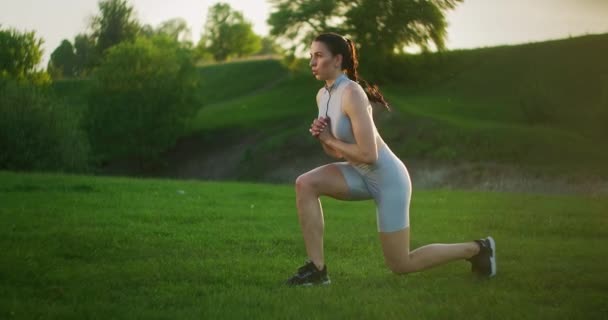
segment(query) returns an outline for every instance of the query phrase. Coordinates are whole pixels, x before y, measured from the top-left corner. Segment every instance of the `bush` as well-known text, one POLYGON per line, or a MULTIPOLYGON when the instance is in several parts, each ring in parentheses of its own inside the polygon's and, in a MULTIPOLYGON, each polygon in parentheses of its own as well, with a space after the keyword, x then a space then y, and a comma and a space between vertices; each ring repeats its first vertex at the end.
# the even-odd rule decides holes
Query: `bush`
POLYGON ((86 135, 80 127, 80 115, 72 110, 64 103, 55 98, 46 87, 41 87, 31 84, 4 79, 0 81, 0 146, 0 168, 10 170, 31 170, 86 171, 89 152, 89 147, 86 135))
POLYGON ((194 115, 199 106, 196 92, 197 82, 191 51, 182 47, 176 42, 166 37, 159 36, 151 39, 140 38, 133 42, 125 42, 111 48, 99 68, 94 71, 92 88, 88 99, 87 128, 97 162, 120 158, 137 158, 141 166, 146 160, 152 160, 168 147, 174 144, 176 140, 185 131, 185 120, 194 115))

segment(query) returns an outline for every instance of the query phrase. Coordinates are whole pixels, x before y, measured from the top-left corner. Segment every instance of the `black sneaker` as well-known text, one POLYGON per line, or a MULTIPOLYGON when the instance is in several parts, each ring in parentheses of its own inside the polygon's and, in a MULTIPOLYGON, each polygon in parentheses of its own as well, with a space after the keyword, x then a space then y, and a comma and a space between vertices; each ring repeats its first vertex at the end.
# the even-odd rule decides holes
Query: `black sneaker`
POLYGON ((326 285, 330 284, 330 280, 327 274, 327 266, 325 266, 320 271, 312 261, 308 261, 305 265, 299 268, 297 273, 287 280, 285 283, 290 286, 305 286, 322 285, 326 285))
POLYGON ((496 247, 495 242, 493 238, 489 236, 489 237, 482 239, 478 240, 474 240, 480 247, 479 253, 472 257, 466 260, 471 261, 471 268, 472 272, 478 275, 485 277, 491 277, 495 276, 497 271, 496 262, 496 247))

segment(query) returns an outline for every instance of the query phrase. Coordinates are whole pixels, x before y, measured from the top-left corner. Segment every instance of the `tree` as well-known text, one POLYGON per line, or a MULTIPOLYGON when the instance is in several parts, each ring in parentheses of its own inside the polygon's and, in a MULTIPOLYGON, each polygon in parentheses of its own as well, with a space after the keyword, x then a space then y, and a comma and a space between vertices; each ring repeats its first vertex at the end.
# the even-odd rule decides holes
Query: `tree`
POLYGON ((255 54, 264 55, 271 55, 280 54, 282 51, 281 47, 270 37, 263 37, 261 40, 261 49, 255 54))
POLYGON ((93 67, 97 64, 100 59, 99 57, 99 53, 96 48, 95 41, 92 36, 84 34, 78 34, 74 40, 75 62, 74 71, 76 76, 80 77, 84 77, 88 75, 93 67))
POLYGON ((92 36, 96 44, 97 51, 102 54, 108 49, 113 46, 124 41, 134 41, 141 29, 139 23, 135 17, 134 8, 128 4, 128 0, 102 0, 98 3, 100 14, 92 18, 91 27, 93 30, 92 36))
POLYGON ((163 22, 155 28, 151 25, 147 24, 143 26, 141 31, 142 35, 149 38, 153 38, 156 36, 164 36, 169 38, 178 43, 182 46, 188 48, 192 48, 191 35, 191 31, 188 26, 187 21, 181 18, 174 18, 163 22))
POLYGON ((214 57, 216 61, 223 61, 233 56, 241 57, 247 55, 252 54, 260 50, 261 46, 261 39, 253 31, 251 23, 245 20, 241 12, 236 11, 231 8, 229 4, 223 3, 218 3, 209 9, 205 26, 205 30, 199 45, 201 52, 210 52, 214 57))
POLYGON ((396 53, 403 52, 408 45, 416 45, 427 51, 432 43, 438 50, 444 50, 447 24, 445 17, 445 12, 450 9, 454 9, 461 0, 316 0, 303 0, 294 2, 290 0, 269 0, 274 9, 267 21, 271 27, 271 35, 277 36, 290 43, 292 52, 306 49, 314 36, 321 33, 333 31, 352 37, 354 41, 366 43, 364 49, 372 52, 381 59, 396 53))
POLYGON ((51 54, 51 58, 48 65, 48 70, 54 78, 71 77, 87 77, 91 71, 99 62, 100 58, 96 46, 95 41, 91 36, 84 34, 79 34, 75 37, 73 46, 67 39, 62 41, 59 47, 51 54))
POLYGON ((65 39, 61 43, 51 54, 47 69, 54 79, 66 77, 73 77, 75 73, 76 56, 74 52, 74 48, 69 40, 65 39))
POLYGON ((124 42, 109 49, 101 65, 93 72, 93 86, 91 90, 86 117, 87 122, 86 126, 95 155, 98 161, 120 158, 136 157, 141 165, 175 143, 176 139, 184 133, 186 121, 198 109, 197 76, 190 50, 183 48, 176 42, 166 36, 156 36, 151 39, 142 37, 133 42, 124 42))
POLYGON ((159 34, 164 34, 168 36, 176 41, 180 41, 182 42, 187 41, 191 38, 191 33, 190 29, 187 24, 186 20, 182 18, 174 18, 161 23, 157 28, 156 31, 159 34))
POLYGON ((43 52, 41 48, 44 41, 36 36, 35 32, 22 32, 12 29, 0 29, 0 78, 10 78, 20 81, 27 80, 38 84, 47 83, 51 80, 47 73, 37 69, 42 57, 43 52))

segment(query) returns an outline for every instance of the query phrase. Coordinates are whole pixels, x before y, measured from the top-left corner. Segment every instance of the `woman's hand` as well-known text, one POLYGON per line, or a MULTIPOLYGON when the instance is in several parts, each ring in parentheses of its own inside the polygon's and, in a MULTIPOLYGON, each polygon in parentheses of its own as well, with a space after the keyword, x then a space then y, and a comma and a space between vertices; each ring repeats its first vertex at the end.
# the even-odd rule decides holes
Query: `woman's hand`
POLYGON ((324 150, 328 155, 337 159, 341 159, 342 155, 335 150, 326 145, 325 141, 329 138, 334 137, 331 134, 331 130, 324 130, 328 127, 330 118, 321 117, 317 119, 314 119, 310 129, 309 130, 312 136, 320 140, 322 146, 324 150))
POLYGON ((329 118, 319 117, 321 118, 314 119, 310 129, 309 130, 312 136, 316 138, 323 132, 326 127, 328 123, 329 118))
POLYGON ((323 130, 318 134, 317 138, 322 142, 326 142, 334 138, 333 134, 331 133, 330 126, 330 118, 322 118, 323 120, 323 130))

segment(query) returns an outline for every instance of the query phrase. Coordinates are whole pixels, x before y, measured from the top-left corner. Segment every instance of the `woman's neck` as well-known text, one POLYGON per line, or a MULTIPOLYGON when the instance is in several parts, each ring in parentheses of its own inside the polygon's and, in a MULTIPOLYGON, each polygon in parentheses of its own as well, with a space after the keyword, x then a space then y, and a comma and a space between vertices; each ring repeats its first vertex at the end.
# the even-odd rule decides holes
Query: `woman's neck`
POLYGON ((337 74, 333 78, 325 80, 326 84, 327 89, 328 88, 332 87, 334 83, 335 83, 337 79, 341 77, 344 73, 341 72, 337 74))

